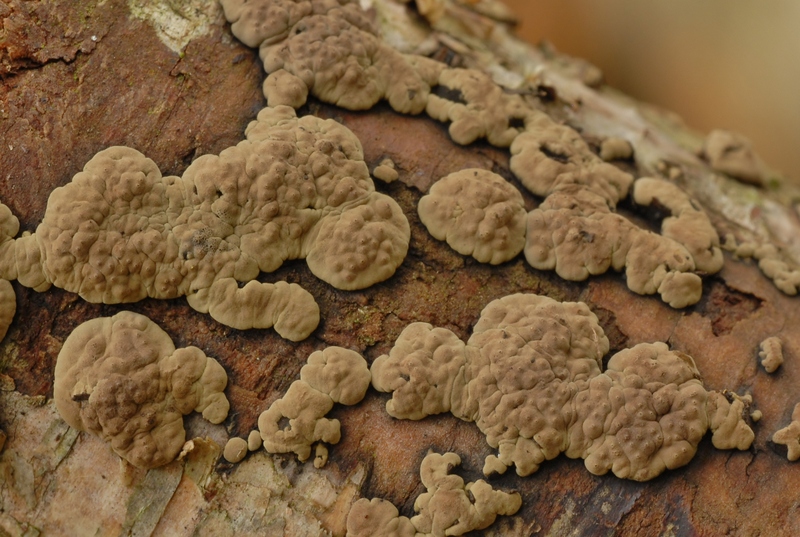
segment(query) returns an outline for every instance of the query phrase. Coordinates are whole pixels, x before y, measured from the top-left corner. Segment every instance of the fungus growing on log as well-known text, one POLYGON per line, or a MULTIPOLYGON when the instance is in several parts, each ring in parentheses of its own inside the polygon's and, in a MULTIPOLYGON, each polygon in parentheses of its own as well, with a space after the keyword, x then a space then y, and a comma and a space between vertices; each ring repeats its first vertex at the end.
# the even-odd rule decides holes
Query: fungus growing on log
POLYGON ((113 451, 136 467, 153 468, 169 463, 178 455, 185 441, 183 415, 196 411, 213 424, 220 423, 228 416, 229 404, 223 392, 227 383, 227 374, 217 361, 208 357, 197 347, 175 348, 169 336, 145 316, 124 310, 111 317, 93 319, 78 326, 65 341, 55 364, 54 397, 59 414, 72 428, 93 433, 110 444, 113 451))
MULTIPOLYGON (((317 326, 320 312, 312 296, 296 284, 254 282, 260 271, 274 271, 287 259, 306 258, 313 273, 336 287, 349 290, 365 288, 392 275, 406 255, 410 233, 408 222, 394 199, 374 191, 358 138, 338 123, 309 116, 298 119, 292 107, 265 108, 247 128, 247 139, 217 155, 204 155, 194 161, 181 177, 163 177, 154 162, 132 148, 114 147, 98 152, 70 182, 52 192, 45 215, 34 235, 1 242, 10 259, 3 275, 18 278, 23 285, 30 285, 20 267, 29 267, 26 273, 43 275, 45 283, 74 292, 91 302, 128 303, 147 297, 168 298, 186 296, 190 305, 229 326, 240 329, 274 327, 280 335, 294 341, 305 339, 317 326), (250 282, 240 289, 237 282, 250 282)), ((3 231, 6 238, 17 232, 7 214, 3 231)))
POLYGON ((774 433, 772 437, 772 441, 777 444, 785 445, 787 448, 787 457, 789 461, 795 461, 800 459, 800 402, 793 408, 792 418, 792 422, 787 426, 774 433))
POLYGON ((329 450, 321 443, 334 444, 339 442, 341 435, 339 420, 324 418, 335 403, 354 405, 362 400, 369 386, 371 377, 366 361, 359 353, 338 347, 329 347, 324 350, 312 353, 301 370, 301 379, 292 383, 284 396, 274 402, 258 418, 258 427, 265 450, 270 453, 295 453, 302 463, 311 456, 311 449, 316 443, 314 466, 320 468, 326 464, 329 450))
POLYGON ((418 210, 421 221, 436 239, 446 241, 455 250, 464 255, 470 255, 481 263, 499 264, 514 258, 521 252, 525 244, 525 223, 526 213, 522 196, 516 188, 498 175, 487 170, 477 169, 465 169, 451 174, 437 181, 419 202, 418 210))
POLYGON ((707 159, 710 165, 714 170, 728 175, 743 182, 759 186, 763 185, 765 172, 762 162, 755 153, 749 140, 740 134, 717 128, 709 133, 704 143, 703 154, 707 159))
POLYGON ((421 481, 427 490, 414 501, 414 511, 418 514, 411 518, 400 516, 396 507, 390 502, 377 498, 370 500, 363 498, 354 503, 347 517, 347 537, 420 537, 459 536, 471 531, 485 529, 493 523, 498 515, 512 515, 518 511, 521 505, 520 494, 495 490, 484 480, 467 483, 459 476, 451 474, 451 470, 461 464, 461 458, 453 452, 441 454, 429 452, 421 463, 420 472, 421 481))
POLYGON ((761 342, 759 352, 760 363, 763 366, 767 373, 773 373, 782 365, 784 360, 782 348, 782 342, 780 338, 776 336, 768 338, 761 342))
POLYGON ((498 454, 486 457, 484 474, 502 473, 512 464, 523 477, 537 471, 541 463, 563 452, 570 458, 583 458, 588 471, 600 475, 610 471, 619 477, 642 481, 689 463, 707 429, 713 431, 715 447, 748 449, 754 435, 742 418, 750 401, 735 396, 732 403, 716 392, 706 392, 692 357, 669 349, 664 343, 640 344, 611 356, 605 372, 601 372, 602 357, 609 351, 608 342, 594 314, 582 303, 562 303, 534 294, 516 294, 488 303, 466 344, 448 330, 414 322, 403 331, 389 354, 378 357, 371 367, 374 388, 393 395, 386 405, 387 412, 398 419, 417 419, 447 411, 464 421, 474 421, 498 454))

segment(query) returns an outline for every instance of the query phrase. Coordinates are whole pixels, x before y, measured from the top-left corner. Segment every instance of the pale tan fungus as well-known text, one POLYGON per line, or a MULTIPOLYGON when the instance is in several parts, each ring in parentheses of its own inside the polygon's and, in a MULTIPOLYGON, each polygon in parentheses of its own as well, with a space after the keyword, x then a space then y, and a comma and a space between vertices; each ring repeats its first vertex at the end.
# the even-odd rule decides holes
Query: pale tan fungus
POLYGON ((423 460, 420 469, 421 482, 427 490, 414 501, 414 511, 419 513, 410 519, 403 517, 391 503, 378 499, 368 500, 363 498, 354 503, 347 517, 347 537, 389 536, 396 537, 422 537, 459 536, 472 531, 484 529, 491 525, 498 515, 514 515, 521 506, 521 496, 517 493, 508 493, 494 489, 484 480, 467 483, 459 476, 451 474, 452 469, 462 464, 460 457, 454 453, 439 454, 430 451, 423 460))
POLYGON ((260 434, 258 430, 254 430, 249 433, 247 440, 247 447, 249 451, 256 451, 262 447, 262 439, 260 434))
POLYGON ((731 176, 743 182, 759 186, 764 185, 765 173, 764 165, 755 153, 749 140, 740 134, 729 131, 717 129, 710 132, 704 142, 703 153, 714 170, 731 176))
POLYGON ((246 440, 238 437, 234 437, 229 439, 224 448, 223 453, 224 460, 234 464, 241 462, 248 452, 248 444, 246 440))
POLYGON ((750 413, 750 418, 753 422, 757 422, 761 420, 763 416, 763 413, 759 410, 755 410, 750 413))
POLYGON ((774 433, 772 437, 772 441, 777 444, 785 445, 787 448, 787 460, 792 461, 800 460, 800 403, 798 403, 793 410, 791 423, 787 426, 774 433))
POLYGON ((708 404, 709 428, 712 432, 712 443, 716 449, 732 449, 747 450, 751 445, 755 435, 743 418, 749 414, 749 409, 752 402, 752 397, 748 395, 740 396, 732 392, 726 391, 721 392, 711 391, 708 395, 708 404))
POLYGON ((417 532, 408 517, 400 516, 398 509, 389 501, 378 498, 371 499, 361 498, 353 504, 348 514, 346 524, 346 537, 417 537, 417 532))
POLYGON ((630 160, 633 156, 633 148, 630 142, 622 138, 612 136, 605 139, 601 142, 599 157, 606 162, 616 160, 630 160))
POLYGON ((381 161, 379 165, 374 168, 373 173, 374 177, 385 183, 391 183, 399 178, 399 174, 396 169, 394 162, 388 158, 381 161))
POLYGON ((673 239, 687 249, 692 256, 697 270, 709 274, 717 273, 723 267, 723 257, 718 235, 706 213, 699 208, 682 189, 673 183, 662 179, 652 178, 640 178, 633 183, 633 200, 637 205, 667 210, 670 214, 663 219, 661 226, 661 235, 673 239))
POLYGON ((353 110, 366 110, 384 98, 397 112, 417 114, 423 111, 430 88, 442 67, 439 63, 420 56, 409 56, 400 53, 380 39, 369 17, 355 0, 328 1, 322 0, 295 1, 291 0, 222 0, 225 16, 231 22, 234 35, 249 46, 258 48, 266 72, 270 74, 283 70, 303 82, 309 93, 324 101, 353 110))
POLYGON ((377 358, 372 365, 373 386, 380 391, 393 393, 386 405, 388 414, 400 419, 421 419, 428 415, 448 411, 464 421, 474 421, 498 454, 486 457, 484 474, 501 473, 514 464, 519 475, 528 475, 562 452, 572 458, 583 458, 588 471, 601 475, 609 471, 620 477, 644 481, 690 462, 704 433, 711 427, 718 447, 746 449, 754 436, 742 417, 749 406, 748 397, 721 402, 704 389, 692 358, 670 349, 663 343, 641 344, 612 355, 605 372, 601 372, 601 360, 608 351, 608 341, 594 314, 583 303, 560 303, 546 297, 518 293, 487 304, 466 345, 451 331, 413 322, 401 334, 390 353, 377 358))
POLYGON ((773 373, 782 365, 784 360, 781 339, 776 336, 768 338, 761 342, 759 352, 760 361, 767 373, 773 373))
POLYGON ((45 215, 35 234, 8 241, 8 233, 17 229, 6 222, 3 227, 6 237, 0 244, 9 254, 13 245, 12 262, 2 269, 21 283, 39 290, 52 284, 77 293, 90 302, 115 303, 134 302, 146 297, 171 298, 186 296, 191 306, 230 326, 241 329, 274 327, 279 334, 294 341, 306 338, 318 325, 318 308, 312 296, 294 284, 253 282, 260 272, 274 272, 285 260, 306 258, 312 272, 338 288, 351 290, 367 287, 392 275, 406 255, 411 228, 394 199, 374 191, 358 139, 339 123, 310 116, 298 118, 291 107, 281 106, 262 110, 245 132, 247 139, 217 155, 204 155, 195 160, 181 177, 163 177, 154 162, 132 148, 114 147, 98 152, 68 184, 52 191, 45 215))
POLYGON ((356 352, 337 347, 329 347, 322 351, 316 351, 309 356, 307 363, 301 370, 301 379, 292 383, 284 396, 276 400, 259 416, 258 427, 265 450, 270 453, 295 453, 302 463, 311 456, 311 449, 316 443, 314 465, 319 468, 325 465, 328 455, 327 447, 320 443, 337 444, 341 437, 339 420, 324 417, 336 403, 352 405, 362 400, 368 388, 371 377, 366 361, 356 352))
POLYGON ((436 239, 445 241, 455 250, 464 255, 470 255, 481 263, 499 264, 514 258, 522 251, 525 245, 525 230, 526 212, 522 196, 516 188, 500 176, 490 171, 481 169, 465 169, 450 174, 436 182, 419 202, 418 211, 421 221, 436 239))
POLYGON ((283 337, 292 341, 301 341, 310 335, 319 323, 319 308, 312 295, 298 285, 280 281, 274 284, 251 281, 240 288, 237 281, 232 278, 223 278, 215 281, 209 288, 203 289, 187 297, 188 304, 197 311, 210 314, 212 318, 225 325, 241 330, 273 327, 283 337))
POLYGON ((461 69, 447 68, 440 73, 437 84, 428 97, 426 112, 430 117, 443 122, 450 121, 449 132, 452 139, 459 144, 466 145, 485 137, 490 144, 500 147, 509 147, 526 125, 540 114, 531 109, 519 95, 507 93, 485 73, 472 69, 461 69))
POLYGON ((12 322, 16 311, 16 296, 13 288, 10 282, 4 279, 0 279, 0 342, 4 339, 8 329, 12 322))
POLYGON ((186 441, 182 416, 197 410, 211 423, 221 423, 227 416, 229 404, 223 392, 228 377, 220 364, 195 347, 175 349, 169 336, 145 316, 123 310, 112 317, 93 319, 78 326, 65 341, 55 364, 54 399, 60 415, 71 427, 92 433, 105 440, 118 455, 133 465, 142 468, 151 468, 163 465, 175 459, 186 441))
POLYGON ((267 101, 268 107, 274 107, 282 105, 289 106, 296 109, 305 104, 308 96, 308 88, 301 79, 282 69, 280 69, 267 76, 263 84, 262 89, 267 101))

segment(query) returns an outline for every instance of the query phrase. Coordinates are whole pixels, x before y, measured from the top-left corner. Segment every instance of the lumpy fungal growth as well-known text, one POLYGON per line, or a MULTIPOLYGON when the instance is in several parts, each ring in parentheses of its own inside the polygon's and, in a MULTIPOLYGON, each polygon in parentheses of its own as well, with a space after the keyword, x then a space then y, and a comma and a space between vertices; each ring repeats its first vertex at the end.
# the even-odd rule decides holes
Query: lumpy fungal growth
POLYGON ((733 402, 704 388, 693 360, 682 352, 670 351, 664 343, 640 344, 611 356, 605 371, 601 372, 602 357, 609 351, 608 342, 594 314, 583 303, 562 303, 533 294, 517 294, 498 299, 486 306, 466 345, 451 331, 414 322, 403 331, 389 354, 378 357, 372 365, 373 387, 393 395, 385 406, 389 414, 399 419, 421 419, 425 416, 448 411, 464 421, 474 421, 498 454, 487 457, 483 473, 502 473, 512 464, 519 475, 529 475, 562 452, 571 458, 583 458, 588 471, 599 475, 611 471, 617 476, 643 481, 688 463, 707 430, 713 431, 715 447, 747 449, 754 437, 743 418, 750 401, 732 397, 733 402))
POLYGON ((761 342, 760 346, 759 355, 761 365, 763 366, 767 373, 773 373, 782 365, 784 360, 781 339, 776 336, 768 338, 761 342))
POLYGON ((787 457, 789 461, 795 461, 800 459, 800 403, 798 403, 793 410, 791 423, 787 426, 774 433, 772 437, 772 441, 777 444, 784 445, 787 447, 787 457))
POLYGON ((305 339, 318 325, 319 310, 312 296, 296 284, 254 282, 260 271, 275 271, 285 260, 305 258, 312 272, 337 288, 351 290, 367 287, 392 275, 405 256, 410 235, 408 223, 395 200, 374 191, 358 139, 339 123, 310 116, 298 118, 290 107, 265 108, 247 128, 247 139, 217 155, 204 155, 193 162, 181 177, 163 177, 154 162, 132 148, 114 147, 98 152, 70 182, 51 193, 45 216, 34 235, 8 240, 16 230, 4 224, 3 252, 8 255, 0 277, 16 278, 24 285, 53 285, 77 293, 90 302, 116 303, 133 302, 146 297, 167 298, 186 296, 191 306, 225 324, 240 329, 273 327, 284 337, 295 341, 305 339))
POLYGON ((471 531, 485 529, 493 523, 498 515, 514 515, 521 506, 520 494, 495 490, 484 480, 467 483, 459 476, 449 473, 462 462, 456 453, 437 454, 431 451, 422 461, 420 472, 421 481, 427 490, 414 501, 414 511, 419 514, 409 518, 400 515, 396 507, 388 501, 376 498, 371 500, 361 499, 354 503, 347 517, 347 537, 422 537, 459 536, 471 531))
POLYGON ((466 169, 451 174, 437 181, 419 202, 418 210, 421 221, 436 239, 445 240, 453 249, 464 255, 470 255, 480 262, 498 264, 512 259, 522 251, 525 243, 525 221, 526 213, 522 196, 514 186, 495 173, 480 169, 466 169))
POLYGON ((217 361, 208 357, 197 347, 175 348, 169 336, 148 318, 132 312, 124 311, 110 317, 94 319, 79 325, 64 342, 55 366, 54 397, 59 414, 72 428, 93 433, 110 444, 113 451, 133 465, 142 468, 153 468, 166 464, 175 459, 185 442, 183 415, 196 411, 212 423, 220 423, 228 416, 229 404, 223 392, 227 383, 227 374, 217 361))
POLYGON ((366 361, 358 353, 338 347, 329 347, 324 350, 312 353, 301 370, 301 379, 293 382, 283 397, 275 401, 259 416, 258 427, 265 450, 270 453, 295 453, 302 463, 311 456, 311 449, 315 447, 314 465, 319 468, 326 464, 328 455, 326 444, 337 444, 341 438, 340 421, 324 418, 335 403, 354 405, 362 400, 369 386, 371 377, 366 361))
POLYGON ((714 170, 728 175, 746 183, 761 186, 764 182, 765 171, 763 164, 754 151, 751 142, 740 134, 725 130, 718 129, 710 132, 704 142, 703 153, 710 165, 714 170))

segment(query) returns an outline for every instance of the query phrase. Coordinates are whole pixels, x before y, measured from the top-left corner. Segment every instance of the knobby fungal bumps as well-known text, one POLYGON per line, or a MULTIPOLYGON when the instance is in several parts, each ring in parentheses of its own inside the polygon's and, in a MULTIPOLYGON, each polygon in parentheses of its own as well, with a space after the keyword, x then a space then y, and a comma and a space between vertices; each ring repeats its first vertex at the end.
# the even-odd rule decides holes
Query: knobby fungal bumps
POLYGON ((14 239, 13 215, 2 213, 0 279, 18 279, 20 283, 40 289, 52 285, 78 293, 89 302, 128 303, 147 297, 170 298, 185 296, 191 306, 237 329, 274 327, 285 338, 297 341, 306 338, 318 325, 319 310, 312 296, 296 284, 256 282, 259 272, 275 271, 285 260, 305 258, 312 272, 335 287, 348 290, 365 288, 392 275, 405 256, 410 235, 409 224, 395 200, 375 191, 364 160, 360 142, 349 130, 334 121, 308 116, 298 119, 292 107, 265 108, 246 129, 246 140, 217 154, 197 158, 180 177, 163 177, 154 162, 130 147, 111 147, 95 155, 70 183, 52 192, 44 218, 34 234, 14 239))
POLYGON ((166 464, 177 456, 185 442, 183 415, 196 411, 211 423, 220 423, 228 416, 229 404, 223 392, 227 383, 227 374, 219 364, 196 347, 175 348, 169 336, 145 316, 123 310, 112 317, 93 319, 78 326, 65 341, 58 357, 55 370, 54 399, 60 415, 71 427, 94 434, 105 440, 118 455, 136 467, 151 468, 166 464))
POLYGON ((410 518, 400 515, 396 507, 390 502, 377 498, 370 500, 363 498, 355 502, 347 517, 347 537, 398 537, 459 536, 471 531, 483 529, 492 524, 498 515, 512 515, 518 511, 521 505, 520 494, 495 490, 484 480, 467 483, 459 476, 451 474, 451 470, 461 464, 461 458, 455 453, 440 454, 429 452, 423 460, 420 469, 421 482, 427 490, 414 501, 414 511, 419 514, 410 518))
POLYGON ((754 435, 743 419, 745 400, 705 390, 693 360, 682 352, 670 351, 664 343, 640 344, 611 356, 605 371, 601 371, 602 358, 608 351, 608 341, 594 314, 583 303, 560 303, 546 297, 522 293, 495 300, 485 308, 466 345, 451 331, 424 323, 412 323, 401 334, 390 353, 377 358, 372 365, 372 384, 377 390, 393 394, 385 406, 390 415, 402 419, 418 419, 446 411, 463 420, 475 422, 497 453, 485 459, 484 474, 502 473, 512 464, 519 475, 528 475, 562 452, 572 458, 583 458, 588 471, 599 475, 611 471, 617 476, 643 481, 688 463, 707 430, 713 431, 715 447, 747 449, 754 435))

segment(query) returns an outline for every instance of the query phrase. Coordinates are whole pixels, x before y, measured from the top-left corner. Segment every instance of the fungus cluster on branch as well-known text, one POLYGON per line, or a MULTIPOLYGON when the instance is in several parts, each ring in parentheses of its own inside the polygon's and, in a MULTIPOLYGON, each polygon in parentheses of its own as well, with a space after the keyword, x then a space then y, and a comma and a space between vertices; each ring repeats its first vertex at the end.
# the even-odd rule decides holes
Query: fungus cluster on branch
MULTIPOLYGON (((204 155, 195 160, 181 177, 163 177, 154 162, 132 148, 114 146, 97 153, 69 183, 52 191, 44 218, 34 233, 13 240, 16 220, 3 205, 0 213, 2 258, 0 262, 0 278, 42 290, 52 285, 77 293, 90 302, 127 303, 147 297, 170 298, 185 296, 191 306, 236 329, 274 327, 281 336, 294 341, 305 339, 319 324, 319 310, 313 296, 296 284, 255 282, 260 271, 273 272, 286 260, 304 258, 315 275, 339 289, 361 289, 390 277, 406 255, 410 234, 409 224, 395 200, 374 190, 358 139, 339 123, 310 116, 298 118, 292 108, 283 106, 263 109, 246 130, 246 140, 215 155, 204 155)), ((1 294, 0 323, 8 310, 6 293, 1 294)))
POLYGON ((493 523, 498 515, 512 515, 518 511, 521 505, 520 494, 495 490, 484 480, 467 483, 459 476, 449 473, 462 463, 460 457, 452 452, 441 454, 429 452, 421 463, 420 472, 421 481, 427 490, 414 501, 414 511, 419 514, 410 518, 400 515, 397 509, 391 502, 377 498, 370 500, 363 498, 354 503, 347 517, 347 537, 422 537, 459 536, 471 531, 485 529, 493 523))
POLYGON ((484 474, 502 473, 512 464, 520 476, 537 472, 540 464, 564 452, 570 458, 583 458, 589 471, 600 476, 611 470, 617 477, 646 480, 690 462, 704 433, 713 431, 712 443, 719 449, 748 449, 755 435, 743 419, 749 400, 731 394, 706 391, 691 356, 669 349, 664 343, 640 344, 611 356, 605 371, 601 371, 602 359, 610 347, 595 315, 582 303, 561 303, 546 297, 530 294, 518 294, 501 298, 487 305, 466 344, 448 330, 414 322, 402 332, 389 354, 377 358, 371 367, 374 388, 392 395, 386 405, 387 413, 399 419, 418 419, 446 411, 465 421, 475 422, 497 453, 485 459, 484 474))
POLYGON ((182 415, 197 411, 212 423, 221 423, 228 415, 229 403, 223 392, 227 384, 227 373, 217 361, 207 356, 197 347, 175 348, 168 334, 145 316, 124 310, 112 317, 96 318, 79 325, 64 342, 55 366, 54 399, 59 414, 73 428, 94 434, 109 443, 114 452, 134 466, 142 468, 154 468, 168 463, 175 459, 186 441, 182 415))

